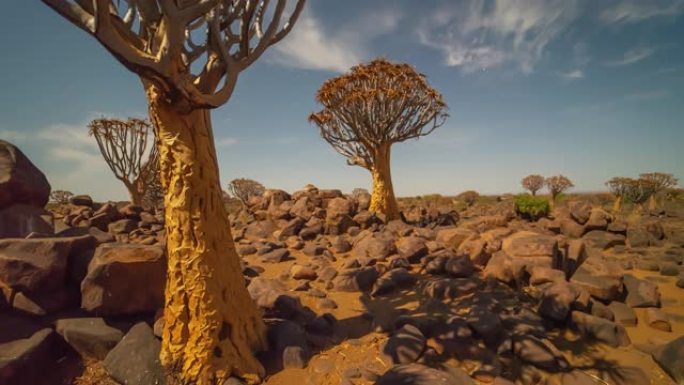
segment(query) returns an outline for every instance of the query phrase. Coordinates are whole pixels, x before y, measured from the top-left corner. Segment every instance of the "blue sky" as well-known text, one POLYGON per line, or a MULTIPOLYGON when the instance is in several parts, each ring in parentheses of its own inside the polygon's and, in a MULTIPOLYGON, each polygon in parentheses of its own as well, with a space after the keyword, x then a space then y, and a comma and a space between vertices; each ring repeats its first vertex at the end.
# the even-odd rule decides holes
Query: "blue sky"
MULTIPOLYGON (((444 96, 451 116, 445 125, 426 138, 394 145, 392 162, 395 190, 400 197, 431 193, 454 194, 471 188, 484 193, 520 192, 519 180, 528 173, 563 174, 575 181, 576 191, 603 190, 603 182, 613 176, 660 170, 684 177, 684 0, 401 0, 349 1, 311 0, 293 32, 241 75, 235 92, 228 104, 212 112, 223 183, 237 177, 249 177, 271 187, 294 191, 308 183, 327 188, 371 187, 367 170, 348 166, 307 121, 308 113, 317 110, 313 95, 324 80, 341 73, 354 64, 379 56, 415 65, 444 96)), ((0 41, 5 53, 0 63, 0 137, 18 145, 44 171, 54 188, 89 194, 100 200, 126 198, 125 190, 102 161, 94 141, 86 135, 86 124, 98 115, 145 117, 147 108, 140 82, 91 38, 38 1, 6 0, 5 19, 0 27, 0 41)))

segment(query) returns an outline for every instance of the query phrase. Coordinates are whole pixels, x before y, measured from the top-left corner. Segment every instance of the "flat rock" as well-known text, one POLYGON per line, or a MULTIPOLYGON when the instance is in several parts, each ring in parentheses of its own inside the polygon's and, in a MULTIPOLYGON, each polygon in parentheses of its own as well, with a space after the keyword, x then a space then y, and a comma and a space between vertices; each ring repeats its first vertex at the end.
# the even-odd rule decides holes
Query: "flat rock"
POLYGON ((672 332, 672 327, 668 315, 660 309, 656 308, 648 308, 645 313, 646 319, 647 324, 652 328, 666 332, 672 332))
POLYGON ((57 333, 61 335, 65 341, 84 357, 90 357, 100 360, 104 359, 111 349, 115 347, 123 337, 123 333, 118 329, 108 326, 102 318, 72 318, 58 320, 55 325, 57 333))
POLYGON ((626 304, 621 302, 614 301, 607 305, 613 315, 613 320, 617 323, 626 326, 636 326, 638 322, 638 318, 635 311, 630 306, 626 304))
POLYGON ((22 384, 39 383, 40 380, 44 380, 45 371, 52 369, 55 359, 60 357, 56 355, 56 341, 54 332, 49 327, 36 332, 28 338, 20 339, 0 344, 0 384, 22 384))
POLYGON ((668 343, 655 351, 653 355, 654 359, 666 373, 670 375, 674 381, 680 384, 684 383, 684 335, 668 343))
POLYGON ((626 331, 623 326, 611 321, 574 310, 571 314, 573 324, 580 333, 586 337, 591 338, 597 341, 605 343, 613 347, 626 346, 631 343, 626 331))
POLYGON ((649 281, 636 278, 630 274, 626 274, 623 279, 627 295, 624 302, 631 307, 635 308, 652 307, 660 307, 661 299, 661 295, 658 288, 658 285, 649 281))
POLYGON ((615 263, 592 258, 590 258, 580 266, 571 277, 570 282, 585 289, 593 296, 604 301, 610 301, 619 297, 623 290, 623 285, 621 273, 622 269, 615 263))

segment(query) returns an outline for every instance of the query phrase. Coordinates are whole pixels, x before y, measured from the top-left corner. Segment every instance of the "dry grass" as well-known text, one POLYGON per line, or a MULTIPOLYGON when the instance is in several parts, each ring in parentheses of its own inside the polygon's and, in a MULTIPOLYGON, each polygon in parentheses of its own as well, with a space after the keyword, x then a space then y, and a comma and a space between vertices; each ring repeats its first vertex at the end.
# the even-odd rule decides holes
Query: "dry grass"
POLYGON ((89 360, 83 363, 85 367, 81 375, 74 379, 73 385, 121 385, 109 377, 102 361, 89 360))

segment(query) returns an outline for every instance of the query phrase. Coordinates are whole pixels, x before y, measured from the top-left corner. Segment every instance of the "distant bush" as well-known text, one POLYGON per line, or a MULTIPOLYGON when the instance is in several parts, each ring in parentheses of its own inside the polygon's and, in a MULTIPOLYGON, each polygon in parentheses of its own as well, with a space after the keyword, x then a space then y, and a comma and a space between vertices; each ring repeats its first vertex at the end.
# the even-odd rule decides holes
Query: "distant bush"
POLYGON ((514 210, 520 217, 531 220, 537 220, 548 215, 550 211, 550 206, 549 202, 546 198, 533 196, 524 194, 526 195, 519 195, 515 197, 514 206, 514 210))
POLYGON ((471 206, 476 203, 479 197, 480 196, 478 192, 472 190, 468 190, 459 194, 456 198, 458 200, 464 203, 468 206, 471 206))

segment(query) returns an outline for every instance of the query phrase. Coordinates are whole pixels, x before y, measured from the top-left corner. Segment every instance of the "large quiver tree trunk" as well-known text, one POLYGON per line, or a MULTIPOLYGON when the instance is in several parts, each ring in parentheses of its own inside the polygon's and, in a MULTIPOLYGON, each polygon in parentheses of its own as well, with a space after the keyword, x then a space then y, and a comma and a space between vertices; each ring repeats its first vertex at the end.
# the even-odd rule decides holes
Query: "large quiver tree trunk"
POLYGON ((178 374, 182 383, 205 384, 220 384, 233 373, 253 382, 263 375, 263 369, 252 352, 266 348, 265 328, 257 308, 246 289, 239 258, 232 239, 227 214, 223 205, 215 147, 208 110, 196 109, 181 111, 159 99, 154 87, 147 87, 150 116, 154 124, 158 140, 161 182, 165 189, 165 208, 168 257, 168 270, 161 358, 163 364, 178 374))
POLYGON ((385 221, 389 222, 390 220, 400 219, 400 214, 393 189, 390 164, 390 145, 384 145, 375 151, 374 163, 370 170, 372 175, 372 193, 369 211, 385 216, 385 221))

